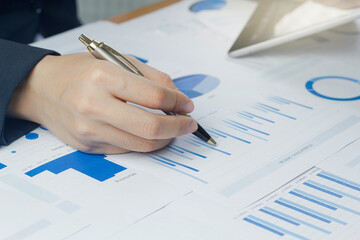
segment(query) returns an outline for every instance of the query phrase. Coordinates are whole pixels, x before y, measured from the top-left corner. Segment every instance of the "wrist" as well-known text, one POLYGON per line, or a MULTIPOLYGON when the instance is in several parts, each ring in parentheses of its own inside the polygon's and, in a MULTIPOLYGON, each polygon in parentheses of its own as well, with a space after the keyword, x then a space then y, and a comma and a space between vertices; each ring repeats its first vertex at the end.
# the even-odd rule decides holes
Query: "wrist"
POLYGON ((11 117, 22 119, 42 124, 40 111, 41 103, 39 100, 39 89, 41 89, 41 83, 44 76, 44 68, 47 61, 55 57, 53 56, 49 55, 44 57, 41 61, 37 63, 28 76, 15 90, 13 94, 7 110, 7 115, 11 117))

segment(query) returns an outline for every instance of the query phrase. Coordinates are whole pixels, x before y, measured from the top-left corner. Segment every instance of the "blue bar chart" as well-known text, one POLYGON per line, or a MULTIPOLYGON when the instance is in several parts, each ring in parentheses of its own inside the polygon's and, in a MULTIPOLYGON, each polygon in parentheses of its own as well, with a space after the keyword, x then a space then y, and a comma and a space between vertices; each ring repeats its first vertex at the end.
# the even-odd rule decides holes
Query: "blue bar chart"
POLYGON ((95 155, 87 154, 77 151, 74 152, 61 157, 39 166, 25 173, 27 176, 33 177, 45 171, 51 172, 54 174, 58 174, 65 171, 69 169, 73 169, 101 182, 113 177, 118 173, 126 170, 126 168, 105 159, 106 155, 95 155))
POLYGON ((360 184, 317 168, 313 168, 290 183, 280 189, 269 197, 257 203, 259 207, 254 210, 245 212, 241 219, 245 223, 260 230, 264 234, 268 233, 272 234, 274 238, 287 235, 297 239, 320 239, 344 232, 350 226, 358 224, 360 217, 360 184))
POLYGON ((302 103, 276 96, 272 96, 262 98, 261 102, 252 103, 238 110, 231 111, 224 115, 216 115, 211 119, 207 119, 207 123, 203 124, 199 122, 220 145, 214 147, 191 135, 184 136, 176 140, 166 148, 153 154, 147 155, 153 162, 157 164, 207 184, 208 180, 202 178, 203 173, 206 173, 207 169, 214 169, 225 164, 234 157, 234 153, 239 154, 243 153, 268 142, 274 137, 283 134, 284 126, 290 127, 302 120, 305 116, 311 116, 313 108, 302 103))
POLYGON ((222 131, 226 133, 230 131, 236 134, 239 141, 241 139, 244 143, 253 144, 260 142, 266 142, 270 140, 277 127, 285 122, 289 124, 295 124, 299 117, 305 115, 313 110, 313 108, 304 104, 280 97, 276 96, 271 96, 264 98, 262 102, 257 102, 243 110, 241 110, 231 115, 226 119, 222 121, 228 129, 224 130, 220 129, 215 129, 218 133, 222 131))

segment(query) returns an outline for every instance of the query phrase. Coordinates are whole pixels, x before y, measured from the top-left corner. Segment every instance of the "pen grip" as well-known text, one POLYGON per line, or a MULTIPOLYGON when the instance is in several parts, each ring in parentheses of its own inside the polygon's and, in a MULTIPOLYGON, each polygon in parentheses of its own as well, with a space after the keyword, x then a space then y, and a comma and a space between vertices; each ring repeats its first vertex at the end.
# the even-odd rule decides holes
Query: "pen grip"
POLYGON ((116 57, 105 50, 99 47, 97 47, 92 53, 95 57, 102 60, 106 60, 111 62, 122 67, 127 70, 135 74, 140 75, 132 69, 130 68, 116 57))

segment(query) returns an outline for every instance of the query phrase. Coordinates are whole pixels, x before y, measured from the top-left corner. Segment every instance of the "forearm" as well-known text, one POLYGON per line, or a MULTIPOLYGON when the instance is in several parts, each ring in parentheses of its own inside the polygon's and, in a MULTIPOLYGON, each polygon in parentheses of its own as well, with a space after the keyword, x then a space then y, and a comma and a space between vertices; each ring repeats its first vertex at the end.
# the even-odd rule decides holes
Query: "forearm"
POLYGON ((17 114, 9 109, 9 105, 17 89, 21 88, 21 86, 28 77, 32 70, 40 60, 44 58, 44 56, 51 54, 56 56, 57 53, 51 50, 41 49, 0 39, 0 45, 1 49, 0 54, 0 126, 0 145, 7 145, 18 138, 35 128, 37 124, 17 118, 17 114))

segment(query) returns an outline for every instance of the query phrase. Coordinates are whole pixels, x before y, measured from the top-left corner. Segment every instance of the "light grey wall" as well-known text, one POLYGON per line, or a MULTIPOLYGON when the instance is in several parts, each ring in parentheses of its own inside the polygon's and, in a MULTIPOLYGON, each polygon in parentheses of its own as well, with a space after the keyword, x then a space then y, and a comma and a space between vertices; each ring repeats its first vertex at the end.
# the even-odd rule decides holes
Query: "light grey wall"
POLYGON ((161 0, 77 0, 78 8, 78 15, 80 19, 83 23, 87 23, 99 20, 108 18, 119 14, 151 4, 161 0))

